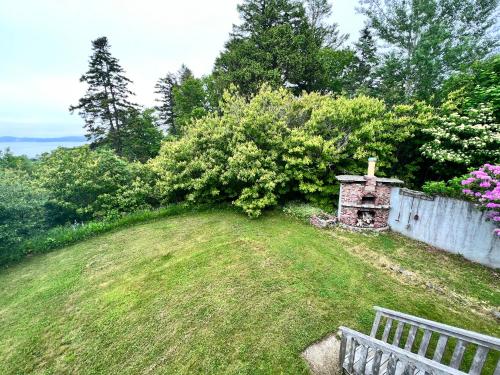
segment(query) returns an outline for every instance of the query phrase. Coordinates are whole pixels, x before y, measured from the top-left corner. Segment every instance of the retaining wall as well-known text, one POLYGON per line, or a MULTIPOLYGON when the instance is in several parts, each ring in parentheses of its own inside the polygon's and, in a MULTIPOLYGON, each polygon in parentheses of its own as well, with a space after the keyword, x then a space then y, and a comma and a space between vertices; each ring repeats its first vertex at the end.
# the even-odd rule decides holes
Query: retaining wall
POLYGON ((490 221, 486 221, 486 213, 479 210, 471 203, 450 198, 438 197, 430 197, 420 192, 412 191, 407 189, 393 188, 391 194, 391 208, 389 216, 389 225, 391 229, 404 235, 450 252, 463 255, 467 259, 495 268, 500 268, 500 238, 492 233, 496 226, 490 221))

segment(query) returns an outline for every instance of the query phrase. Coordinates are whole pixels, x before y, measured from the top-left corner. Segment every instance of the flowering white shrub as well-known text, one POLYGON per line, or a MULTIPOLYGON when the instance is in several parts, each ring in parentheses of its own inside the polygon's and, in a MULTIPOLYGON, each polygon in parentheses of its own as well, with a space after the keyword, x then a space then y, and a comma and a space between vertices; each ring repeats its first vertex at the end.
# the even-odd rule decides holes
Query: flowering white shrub
POLYGON ((484 104, 480 104, 478 108, 468 109, 464 113, 459 113, 453 105, 448 106, 454 110, 440 117, 435 125, 423 130, 432 137, 432 140, 426 143, 421 149, 423 154, 427 157, 439 163, 451 162, 472 167, 483 164, 489 160, 500 160, 500 125, 495 119, 492 108, 484 104))
MULTIPOLYGON (((462 185, 465 186, 463 193, 475 199, 481 208, 489 211, 488 217, 492 220, 500 227, 500 165, 485 164, 485 165, 477 170, 470 173, 470 177, 462 181, 462 185)), ((500 237, 500 228, 496 228, 494 233, 500 237)))

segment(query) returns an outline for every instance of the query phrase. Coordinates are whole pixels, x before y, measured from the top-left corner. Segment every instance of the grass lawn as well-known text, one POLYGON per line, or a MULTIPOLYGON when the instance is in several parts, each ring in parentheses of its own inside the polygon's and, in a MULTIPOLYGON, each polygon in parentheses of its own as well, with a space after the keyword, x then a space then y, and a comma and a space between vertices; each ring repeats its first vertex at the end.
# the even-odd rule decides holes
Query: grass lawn
POLYGON ((277 212, 269 213, 259 220, 251 220, 230 210, 214 210, 198 213, 189 213, 112 232, 54 252, 29 258, 0 272, 0 374, 53 373, 136 374, 204 374, 223 373, 244 374, 307 373, 307 368, 299 353, 306 347, 344 324, 367 333, 373 318, 372 305, 379 305, 500 337, 500 325, 487 310, 500 306, 500 281, 498 273, 392 234, 364 235, 337 230, 321 231, 277 212), (398 266, 412 272, 408 275, 395 271, 398 266))

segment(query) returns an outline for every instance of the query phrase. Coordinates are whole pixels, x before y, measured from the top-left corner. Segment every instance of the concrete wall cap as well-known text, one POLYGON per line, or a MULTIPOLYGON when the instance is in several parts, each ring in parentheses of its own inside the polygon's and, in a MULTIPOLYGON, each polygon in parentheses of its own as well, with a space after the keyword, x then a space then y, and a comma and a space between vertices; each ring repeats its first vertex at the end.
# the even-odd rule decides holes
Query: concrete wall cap
POLYGON ((401 180, 395 178, 373 177, 357 175, 339 175, 335 177, 341 182, 365 182, 369 179, 373 179, 374 178, 376 182, 391 184, 401 184, 405 183, 401 180))

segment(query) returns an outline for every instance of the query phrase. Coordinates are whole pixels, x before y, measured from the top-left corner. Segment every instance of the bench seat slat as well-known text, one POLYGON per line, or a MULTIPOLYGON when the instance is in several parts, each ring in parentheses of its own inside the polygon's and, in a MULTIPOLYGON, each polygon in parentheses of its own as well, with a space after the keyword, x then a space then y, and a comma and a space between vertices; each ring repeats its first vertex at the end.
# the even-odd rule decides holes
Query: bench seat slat
POLYGON ((371 370, 372 375, 379 375, 380 367, 382 358, 382 354, 383 354, 381 350, 375 349, 375 354, 373 359, 372 368, 372 372, 371 370))
POLYGON ((357 343, 354 337, 351 337, 350 340, 349 350, 348 365, 348 372, 352 374, 353 372, 355 360, 356 350, 357 343))
POLYGON ((396 369, 397 361, 394 355, 392 354, 391 354, 388 361, 387 368, 387 375, 395 375, 396 369))
POLYGON ((485 347, 481 346, 480 345, 477 349, 471 366, 469 372, 470 375, 480 375, 482 369, 484 365, 489 349, 485 347))
POLYGON ((418 355, 425 356, 430 340, 432 333, 432 331, 428 330, 424 330, 424 334, 418 351, 418 355))
POLYGON ((457 369, 459 368, 462 361, 463 355, 465 351, 467 344, 467 343, 460 339, 458 339, 454 351, 452 355, 452 358, 450 362, 450 367, 457 369))
POLYGON ((412 325, 410 329, 404 349, 408 351, 411 351, 416 335, 418 326, 412 325))
POLYGON ((441 362, 443 355, 444 351, 445 351, 448 339, 448 336, 444 335, 440 335, 434 354, 433 359, 434 361, 441 362))
POLYGON ((386 323, 383 334, 382 339, 382 341, 387 342, 390 332, 390 331, 392 327, 393 320, 390 318, 388 318, 386 322, 386 323))
POLYGON ((356 373, 361 374, 365 374, 365 373, 367 362, 369 348, 365 346, 362 345, 358 347, 358 349, 360 353, 356 373))
POLYGON ((399 346, 399 344, 404 327, 405 323, 401 321, 399 321, 397 326, 395 334, 393 340, 392 344, 396 346, 399 346))
POLYGON ((500 375, 500 358, 497 363, 497 365, 494 372, 494 375, 500 375))
POLYGON ((341 368, 344 367, 345 359, 346 355, 347 337, 348 336, 342 335, 340 349, 339 354, 340 354, 339 358, 340 362, 339 364, 341 368))
POLYGON ((375 338, 377 333, 381 318, 381 313, 377 311, 374 321, 370 335, 370 336, 375 338))

